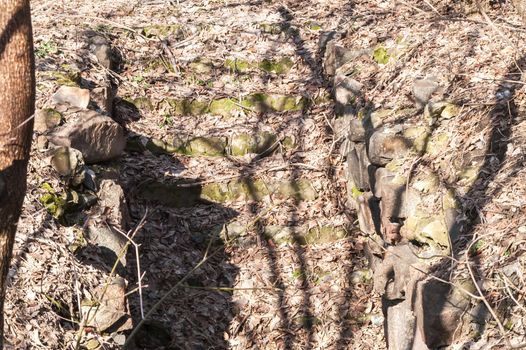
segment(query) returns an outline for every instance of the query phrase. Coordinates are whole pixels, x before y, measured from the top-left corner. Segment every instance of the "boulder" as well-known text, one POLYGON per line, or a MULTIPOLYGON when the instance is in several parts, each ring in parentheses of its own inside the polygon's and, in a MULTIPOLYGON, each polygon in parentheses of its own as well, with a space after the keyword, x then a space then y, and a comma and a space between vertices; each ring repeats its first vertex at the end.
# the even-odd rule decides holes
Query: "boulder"
POLYGON ((66 124, 58 128, 49 135, 48 140, 56 145, 70 147, 80 150, 86 163, 94 163, 109 160, 120 156, 124 149, 126 144, 126 140, 123 128, 109 117, 100 114, 93 111, 84 110, 77 113, 67 120, 66 124))
POLYGON ((384 166, 392 160, 395 159, 400 159, 406 157, 410 152, 412 148, 412 145, 410 141, 393 129, 382 128, 374 132, 369 139, 369 146, 368 151, 370 162, 376 165, 384 166))
POLYGON ((84 109, 88 107, 90 100, 90 94, 89 90, 80 88, 75 86, 61 86, 53 96, 52 99, 55 104, 66 104, 84 109))
POLYGON ((407 181, 405 177, 400 175, 385 168, 377 168, 375 175, 375 180, 374 193, 376 197, 380 199, 380 209, 382 214, 382 218, 388 219, 389 221, 401 218, 407 218, 415 212, 417 206, 422 200, 418 192, 411 187, 407 188, 407 181))
POLYGON ((107 285, 100 285, 94 292, 91 300, 83 300, 81 306, 82 314, 87 326, 96 328, 98 332, 103 332, 111 328, 115 331, 124 331, 132 328, 131 316, 129 314, 126 299, 126 281, 120 277, 116 277, 107 285))
POLYGON ((101 254, 101 259, 106 269, 110 270, 117 260, 119 263, 117 271, 121 276, 125 274, 124 269, 126 266, 126 249, 127 239, 122 235, 122 231, 126 232, 130 222, 130 218, 129 211, 123 189, 114 179, 106 178, 100 181, 99 188, 97 195, 99 199, 98 204, 91 212, 91 217, 95 218, 104 217, 104 223, 96 219, 91 220, 87 226, 87 236, 90 243, 98 248, 101 254))
MULTIPOLYGON (((418 327, 422 332, 425 344, 431 349, 440 348, 451 344, 455 337, 462 334, 458 329, 464 314, 467 318, 472 316, 466 312, 470 306, 470 298, 464 293, 448 284, 432 279, 418 282, 416 289, 414 312, 417 319, 418 327)), ((461 284, 463 288, 473 292, 474 287, 468 279, 461 284)))
POLYGON ((371 192, 364 192, 366 193, 361 193, 356 196, 356 200, 357 212, 360 230, 365 233, 372 234, 379 232, 380 225, 379 220, 378 203, 376 199, 371 192))
POLYGON ((112 89, 109 83, 105 86, 101 86, 94 88, 91 92, 91 102, 98 111, 109 116, 112 116, 113 110, 113 106, 114 94, 112 89))
POLYGON ((45 133, 51 130, 60 124, 62 120, 62 116, 59 112, 52 108, 46 108, 44 109, 40 109, 35 112, 34 123, 34 131, 38 133, 45 133))
POLYGON ((347 155, 347 160, 348 174, 350 174, 356 187, 363 191, 364 190, 366 191, 371 189, 371 182, 373 181, 376 167, 372 165, 369 161, 365 147, 365 145, 361 143, 354 143, 351 148, 347 155))
POLYGON ((344 74, 337 74, 334 79, 334 93, 335 107, 336 115, 343 115, 346 106, 351 106, 355 103, 356 97, 362 94, 363 84, 349 77, 344 74))
POLYGON ((112 59, 112 52, 109 40, 104 37, 100 35, 94 35, 89 38, 90 45, 89 46, 90 51, 94 54, 98 61, 103 67, 107 69, 111 69, 113 64, 112 59))
POLYGON ((413 94, 415 101, 416 107, 420 109, 424 108, 430 100, 434 92, 436 92, 439 87, 439 85, 435 78, 431 78, 419 79, 415 80, 413 84, 413 94))

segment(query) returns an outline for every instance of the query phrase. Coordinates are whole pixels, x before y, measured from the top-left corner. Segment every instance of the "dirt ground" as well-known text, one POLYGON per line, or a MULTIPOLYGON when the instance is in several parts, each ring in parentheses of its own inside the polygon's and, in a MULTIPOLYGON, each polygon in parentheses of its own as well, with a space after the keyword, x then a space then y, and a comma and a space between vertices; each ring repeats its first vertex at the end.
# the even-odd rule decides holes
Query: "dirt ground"
MULTIPOLYGON (((479 161, 485 165, 476 185, 464 191, 459 185, 457 195, 474 224, 465 235, 466 242, 479 242, 474 261, 466 261, 468 255, 458 251, 458 273, 468 273, 465 266, 475 266, 485 296, 497 312, 502 330, 491 317, 484 334, 466 334, 451 349, 479 349, 524 336, 524 244, 526 236, 526 218, 524 84, 526 29, 509 3, 487 3, 481 10, 469 2, 423 1, 237 1, 155 1, 62 1, 34 0, 32 5, 37 65, 37 108, 45 107, 60 84, 53 72, 80 71, 82 81, 97 84, 109 73, 87 52, 87 32, 94 31, 110 39, 119 64, 109 74, 116 89, 116 109, 143 97, 153 106, 118 113, 130 137, 153 138, 167 142, 183 138, 231 138, 238 134, 259 135, 262 131, 275 135, 276 149, 261 157, 250 153, 243 156, 139 153, 129 149, 112 166, 119 166, 120 180, 127 196, 134 228, 144 216, 145 224, 136 235, 142 279, 143 312, 147 312, 170 290, 171 294, 151 316, 151 322, 136 348, 196 349, 385 349, 381 297, 372 291, 371 274, 362 249, 367 238, 358 230, 356 215, 347 201, 342 139, 335 137, 333 104, 327 97, 332 88, 323 73, 320 43, 332 32, 345 33, 340 40, 346 47, 358 49, 403 42, 405 53, 393 64, 366 66, 357 75, 369 88, 367 99, 374 107, 403 108, 414 105, 411 91, 413 79, 433 75, 441 79, 443 97, 461 106, 464 113, 449 127, 449 145, 436 163, 427 163, 446 182, 453 178, 444 164, 456 162, 468 149, 487 149, 479 161), (172 184, 184 181, 202 185, 228 182, 238 178, 251 193, 239 198, 195 202, 191 206, 175 208, 140 195, 141 184, 151 181, 172 184), (238 107, 229 115, 190 112, 174 113, 163 101, 239 99, 252 93, 288 96, 307 103, 282 109, 256 110, 238 107), (288 195, 258 191, 257 184, 286 183, 293 188, 288 195), (512 264, 520 277, 513 286, 502 284, 502 270, 512 264), (322 228, 343 228, 344 237, 322 239, 322 228), (269 235, 269 227, 289 234, 293 239, 281 241, 269 235), (233 223, 242 228, 242 239, 232 239, 227 235, 233 223), (306 232, 315 232, 314 238, 301 241, 306 232), (188 279, 173 291, 173 287, 183 278, 188 279), (286 57, 285 65, 271 65, 286 57), (147 34, 154 25, 157 35, 147 34)), ((78 303, 109 276, 69 249, 83 225, 63 226, 46 212, 39 200, 44 182, 60 188, 63 184, 43 153, 33 148, 27 195, 16 241, 5 306, 7 349, 61 349, 88 348, 89 340, 96 339, 93 349, 120 349, 117 334, 79 333, 78 303)), ((142 315, 137 289, 136 254, 128 253, 129 303, 135 326, 142 315)))

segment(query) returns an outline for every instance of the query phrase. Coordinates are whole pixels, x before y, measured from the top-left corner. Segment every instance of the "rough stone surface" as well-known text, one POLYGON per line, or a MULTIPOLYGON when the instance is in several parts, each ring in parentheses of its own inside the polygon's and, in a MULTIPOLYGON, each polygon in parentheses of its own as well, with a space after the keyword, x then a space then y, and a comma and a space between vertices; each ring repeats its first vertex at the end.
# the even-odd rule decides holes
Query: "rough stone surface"
POLYGON ((346 106, 352 106, 355 102, 356 97, 362 93, 363 84, 343 74, 337 74, 334 79, 334 90, 335 110, 337 115, 342 115, 344 112, 346 106))
POLYGON ((38 133, 44 133, 54 128, 60 124, 62 120, 62 116, 59 112, 54 109, 50 108, 40 109, 35 112, 34 123, 34 131, 38 133))
POLYGON ((52 151, 51 162, 54 169, 62 176, 70 176, 76 174, 84 166, 84 161, 81 152, 73 148, 61 146, 56 148, 52 151))
POLYGON ((81 108, 87 108, 90 101, 90 94, 89 90, 73 86, 61 86, 53 96, 52 99, 55 104, 69 104, 69 105, 81 108))
POLYGON ((351 149, 347 155, 347 161, 348 171, 351 175, 356 187, 363 191, 371 190, 371 182, 373 182, 374 175, 376 168, 369 161, 365 147, 365 144, 357 143, 352 145, 351 149))
POLYGON ((381 199, 380 206, 382 218, 389 219, 407 218, 416 210, 416 206, 422 201, 417 191, 410 187, 406 192, 407 182, 405 177, 392 172, 385 168, 377 168, 375 175, 375 184, 374 193, 376 197, 381 199))
POLYGON ((428 103, 431 98, 432 94, 439 88, 439 84, 437 83, 436 79, 432 78, 428 78, 424 79, 418 79, 414 81, 413 88, 413 93, 415 101, 417 108, 422 109, 428 103))
POLYGON ((384 166, 392 160, 403 158, 408 155, 412 147, 411 142, 407 139, 393 130, 387 129, 381 129, 374 132, 370 138, 368 151, 370 162, 376 165, 384 166))
POLYGON ((97 331, 102 332, 112 327, 117 328, 113 331, 124 331, 132 328, 131 318, 128 312, 127 302, 125 297, 126 293, 126 281, 122 278, 116 277, 107 285, 102 285, 98 287, 93 294, 94 300, 84 300, 81 307, 83 316, 87 320, 86 325, 90 327, 95 327, 97 331))
POLYGON ((72 147, 81 151, 87 164, 109 160, 120 156, 126 145, 126 140, 123 128, 110 118, 94 112, 85 110, 75 114, 73 117, 67 120, 66 124, 58 128, 49 135, 48 139, 55 145, 72 147))
POLYGON ((95 107, 101 112, 109 116, 111 116, 113 112, 113 104, 114 96, 113 91, 109 83, 107 86, 102 86, 94 88, 91 92, 91 103, 95 105, 95 107))
POLYGON ((462 315, 466 312, 470 304, 470 300, 460 291, 456 291, 449 285, 433 279, 418 283, 416 291, 415 313, 417 317, 418 326, 423 332, 424 341, 430 349, 434 349, 451 344, 454 338, 455 333, 461 322, 462 315))
POLYGON ((100 35, 95 35, 90 38, 90 50, 95 56, 100 64, 104 67, 108 69, 112 69, 112 52, 111 48, 110 43, 107 39, 100 35))
POLYGON ((376 233, 379 229, 379 213, 374 209, 378 207, 378 203, 376 199, 371 192, 366 192, 356 196, 357 207, 357 211, 359 223, 360 230, 365 233, 372 234, 376 233))

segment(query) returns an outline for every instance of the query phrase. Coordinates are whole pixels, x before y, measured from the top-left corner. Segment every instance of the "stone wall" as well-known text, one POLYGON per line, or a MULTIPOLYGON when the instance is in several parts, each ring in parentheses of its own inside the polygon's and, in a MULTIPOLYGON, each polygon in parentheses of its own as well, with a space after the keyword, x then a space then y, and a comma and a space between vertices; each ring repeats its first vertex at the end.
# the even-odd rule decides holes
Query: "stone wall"
MULTIPOLYGON (((324 71, 333 88, 336 117, 333 127, 337 139, 343 140, 342 152, 345 162, 349 206, 356 210, 361 231, 369 238, 366 250, 374 275, 375 291, 383 295, 386 337, 390 349, 426 349, 448 345, 461 331, 458 327, 461 317, 470 317, 471 304, 469 298, 450 285, 462 285, 464 290, 473 290, 471 279, 456 277, 448 283, 439 282, 428 273, 444 260, 436 257, 450 256, 452 245, 465 223, 455 193, 461 192, 473 184, 478 170, 476 162, 470 162, 474 155, 467 156, 467 161, 452 162, 441 155, 448 152, 449 141, 448 123, 459 116, 462 109, 444 99, 440 77, 430 76, 414 80, 412 88, 414 105, 409 107, 383 108, 368 100, 366 83, 363 74, 355 74, 366 70, 377 71, 373 66, 383 64, 384 57, 397 57, 404 49, 403 42, 394 44, 386 51, 379 52, 378 48, 350 49, 339 44, 338 35, 330 34, 334 39, 327 42, 324 59, 324 71), (453 189, 437 173, 446 168, 448 173, 454 174, 453 189), (430 162, 434 166, 424 166, 430 162)), ((466 324, 474 321, 471 316, 466 324)))

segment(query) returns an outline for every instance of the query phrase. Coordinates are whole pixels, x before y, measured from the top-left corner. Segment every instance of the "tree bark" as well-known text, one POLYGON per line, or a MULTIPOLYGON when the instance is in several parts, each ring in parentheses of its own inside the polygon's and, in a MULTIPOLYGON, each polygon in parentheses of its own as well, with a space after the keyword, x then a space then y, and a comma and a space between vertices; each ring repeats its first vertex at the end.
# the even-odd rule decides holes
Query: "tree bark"
POLYGON ((26 190, 27 167, 33 126, 33 120, 29 118, 34 114, 35 91, 34 60, 29 0, 0 0, 0 349, 3 348, 3 307, 6 285, 6 279, 9 267, 17 224, 26 190))

